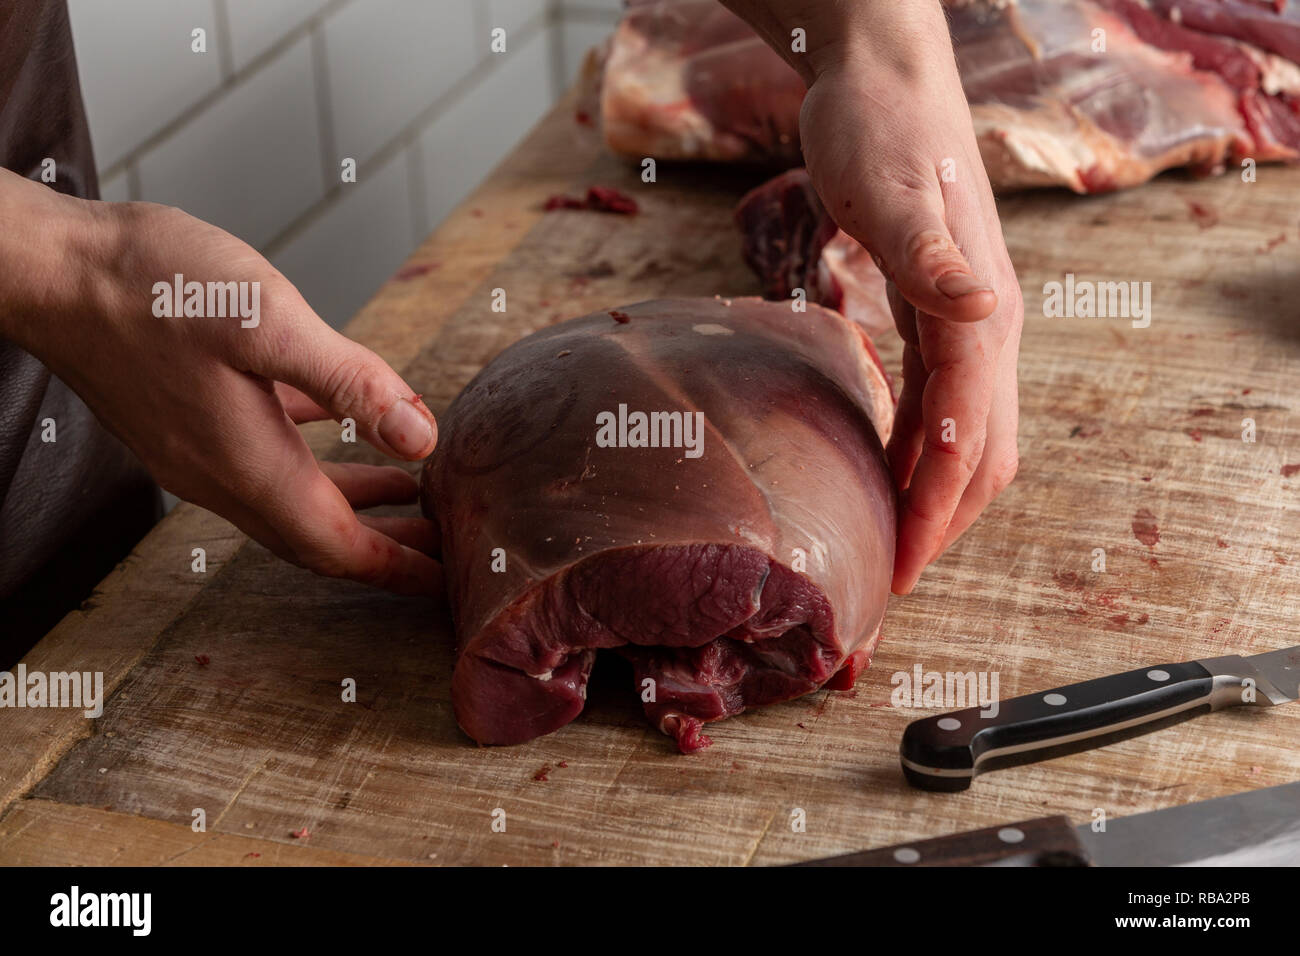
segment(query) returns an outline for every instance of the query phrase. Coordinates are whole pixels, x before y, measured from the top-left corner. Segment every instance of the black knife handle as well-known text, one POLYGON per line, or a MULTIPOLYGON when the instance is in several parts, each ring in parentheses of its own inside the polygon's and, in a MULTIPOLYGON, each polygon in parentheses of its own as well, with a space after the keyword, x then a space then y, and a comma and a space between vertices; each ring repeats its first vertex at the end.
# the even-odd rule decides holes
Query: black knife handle
POLYGON ((985 716, 979 706, 913 721, 904 732, 900 749, 903 772, 911 785, 927 790, 956 791, 967 789, 976 774, 1006 766, 1032 762, 1092 748, 1150 731, 1213 709, 1215 679, 1201 663, 1193 662, 1155 665, 1000 702, 995 716, 985 716))

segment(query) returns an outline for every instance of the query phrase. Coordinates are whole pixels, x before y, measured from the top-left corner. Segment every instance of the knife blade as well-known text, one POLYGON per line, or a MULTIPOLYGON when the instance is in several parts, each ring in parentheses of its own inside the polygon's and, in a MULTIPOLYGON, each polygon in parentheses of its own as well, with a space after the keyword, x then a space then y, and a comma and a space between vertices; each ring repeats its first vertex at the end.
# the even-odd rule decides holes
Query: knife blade
POLYGON ((1066 816, 1052 816, 794 864, 794 866, 831 867, 868 866, 1107 866, 1300 866, 1300 782, 1296 782, 1105 821, 1072 827, 1066 816))
POLYGON ((899 751, 903 772, 911 785, 936 792, 966 790, 978 773, 1090 749, 1161 728, 1200 714, 1238 705, 1273 706, 1300 698, 1300 645, 1248 657, 1233 655, 1145 667, 1003 701, 992 714, 978 706, 916 720, 905 729, 899 751))

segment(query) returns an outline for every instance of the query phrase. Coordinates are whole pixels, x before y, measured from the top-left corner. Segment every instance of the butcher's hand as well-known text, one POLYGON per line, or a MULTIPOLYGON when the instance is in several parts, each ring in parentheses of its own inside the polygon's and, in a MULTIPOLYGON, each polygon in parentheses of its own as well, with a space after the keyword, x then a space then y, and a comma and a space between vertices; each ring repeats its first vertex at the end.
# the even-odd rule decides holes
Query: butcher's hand
POLYGON ((896 325, 905 342, 902 395, 887 452, 903 500, 892 590, 910 593, 923 569, 950 545, 1014 477, 1017 469, 1018 408, 1016 370, 1023 309, 1019 285, 1006 250, 992 192, 981 160, 940 0, 723 0, 750 23, 803 76, 809 87, 800 118, 802 148, 814 187, 841 228, 867 248, 890 281, 890 299, 896 325), (806 53, 793 49, 792 30, 805 30, 806 53))
MULTIPOLYGON (((0 169, 0 335, 33 353, 81 397, 104 425, 132 449, 163 487, 226 518, 281 557, 327 576, 350 578, 405 594, 437 593, 442 586, 430 522, 417 518, 358 516, 354 509, 414 501, 418 483, 400 468, 318 462, 294 424, 321 419, 354 420, 356 434, 392 458, 415 460, 430 454, 436 439, 435 420, 409 386, 378 356, 327 327, 283 276, 247 244, 174 208, 144 203, 113 204, 76 200, 0 169), (237 317, 158 317, 154 283, 172 284, 179 273, 185 281, 258 283, 259 321, 237 317)), ((59 442, 78 440, 75 434, 58 433, 59 442)))

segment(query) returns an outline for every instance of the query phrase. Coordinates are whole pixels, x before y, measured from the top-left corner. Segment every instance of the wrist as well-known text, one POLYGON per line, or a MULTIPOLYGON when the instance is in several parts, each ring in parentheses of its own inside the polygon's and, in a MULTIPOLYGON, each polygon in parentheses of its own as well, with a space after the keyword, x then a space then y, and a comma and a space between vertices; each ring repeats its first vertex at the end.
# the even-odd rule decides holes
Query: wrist
POLYGON ((849 70, 891 74, 904 77, 916 76, 933 68, 936 57, 950 61, 953 57, 947 19, 940 0, 875 0, 871 2, 839 4, 817 4, 806 25, 806 53, 792 53, 788 58, 809 85, 822 75, 849 70))
POLYGON ((5 210, 0 217, 0 254, 7 265, 0 276, 0 335, 42 359, 54 340, 65 333, 70 322, 83 315, 101 299, 107 268, 118 233, 111 204, 83 200, 57 193, 42 184, 0 170, 0 197, 5 210))

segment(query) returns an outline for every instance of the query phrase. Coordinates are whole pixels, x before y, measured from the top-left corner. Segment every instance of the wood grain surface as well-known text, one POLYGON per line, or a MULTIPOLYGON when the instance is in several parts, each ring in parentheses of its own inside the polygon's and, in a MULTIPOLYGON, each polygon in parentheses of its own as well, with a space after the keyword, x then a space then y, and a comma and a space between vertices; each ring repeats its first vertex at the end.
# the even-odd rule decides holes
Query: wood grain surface
MULTIPOLYGON (((1283 466, 1300 463, 1297 364, 1300 353, 1299 169, 1261 168, 1256 183, 1167 177, 1139 190, 1088 199, 1048 192, 1002 200, 1004 231, 1024 289, 1027 315, 1021 355, 1021 471, 1015 483, 926 575, 913 595, 892 601, 879 654, 853 691, 819 693, 713 726, 714 747, 687 757, 643 720, 627 669, 615 658, 598 663, 586 712, 562 731, 517 748, 478 748, 457 730, 450 708, 451 626, 442 603, 393 597, 290 568, 201 509, 182 506, 26 658, 29 669, 103 671, 110 698, 98 721, 67 710, 0 710, 0 863, 779 864, 1059 813, 1084 823, 1098 807, 1113 817, 1300 779, 1300 707, 1226 711, 1100 750, 982 776, 963 794, 911 791, 898 771, 897 742, 907 722, 930 711, 891 706, 891 674, 913 671, 995 671, 1004 698, 1138 666, 1300 643, 1291 625, 1300 566, 1300 475, 1286 477, 1283 466), (1042 286, 1070 271, 1081 279, 1150 281, 1154 310, 1149 329, 1122 319, 1045 319, 1042 286), (209 549, 207 574, 188 570, 193 546, 209 549), (357 680, 357 703, 341 701, 343 679, 357 680), (206 833, 191 830, 195 809, 205 811, 206 833), (1092 570, 1096 548, 1105 549, 1106 572, 1092 570), (1241 440, 1246 418, 1255 421, 1256 441, 1241 440), (505 832, 493 831, 494 811, 504 811, 505 832)), ((658 296, 755 294, 730 217, 736 198, 762 176, 750 169, 659 166, 658 182, 648 185, 572 121, 562 104, 377 294, 348 330, 397 366, 437 413, 498 350, 530 331, 568 317, 658 296), (637 217, 541 209, 545 196, 595 183, 622 187, 643 206, 637 217), (490 310, 496 288, 507 291, 507 312, 490 310)), ((368 450, 342 445, 328 422, 306 429, 320 455, 377 461, 368 450)), ((881 344, 887 366, 898 364, 897 342, 881 344)))

